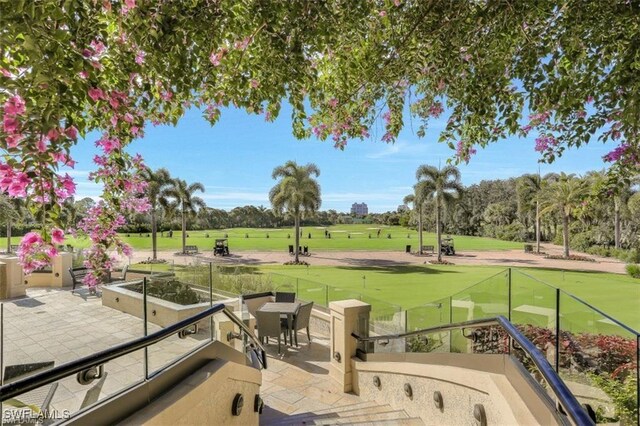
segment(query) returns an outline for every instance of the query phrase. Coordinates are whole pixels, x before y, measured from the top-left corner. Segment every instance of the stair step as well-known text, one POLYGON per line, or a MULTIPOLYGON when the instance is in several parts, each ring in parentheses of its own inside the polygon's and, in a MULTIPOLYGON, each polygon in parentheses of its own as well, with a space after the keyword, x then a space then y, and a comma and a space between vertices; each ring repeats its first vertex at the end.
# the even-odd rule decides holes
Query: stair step
POLYGON ((362 402, 351 404, 320 410, 315 411, 309 414, 314 414, 319 415, 329 413, 337 413, 350 410, 362 408, 375 407, 380 405, 374 401, 365 401, 362 402))
POLYGON ((399 418, 401 419, 383 420, 378 420, 362 422, 346 423, 342 423, 342 425, 346 426, 350 425, 357 426, 369 425, 388 426, 404 425, 413 426, 424 426, 424 422, 419 418, 399 418))
POLYGON ((322 419, 312 419, 314 425, 327 425, 342 424, 365 423, 384 420, 389 421, 395 421, 408 418, 408 415, 402 410, 391 410, 391 411, 363 413, 350 416, 340 416, 336 418, 322 419))
POLYGON ((295 425, 332 424, 336 424, 340 418, 351 418, 367 414, 385 413, 394 410, 388 405, 380 405, 371 401, 353 404, 327 409, 319 410, 315 412, 309 412, 296 414, 279 420, 273 423, 281 426, 290 425, 295 425))

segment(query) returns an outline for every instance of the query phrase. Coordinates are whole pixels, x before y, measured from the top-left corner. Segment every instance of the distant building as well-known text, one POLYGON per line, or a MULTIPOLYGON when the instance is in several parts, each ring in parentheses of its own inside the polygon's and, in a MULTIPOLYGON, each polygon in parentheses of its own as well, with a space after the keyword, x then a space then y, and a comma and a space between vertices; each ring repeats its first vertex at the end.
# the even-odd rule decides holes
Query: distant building
POLYGON ((353 203, 351 207, 351 214, 356 216, 358 217, 362 217, 368 215, 368 207, 366 203, 353 203))

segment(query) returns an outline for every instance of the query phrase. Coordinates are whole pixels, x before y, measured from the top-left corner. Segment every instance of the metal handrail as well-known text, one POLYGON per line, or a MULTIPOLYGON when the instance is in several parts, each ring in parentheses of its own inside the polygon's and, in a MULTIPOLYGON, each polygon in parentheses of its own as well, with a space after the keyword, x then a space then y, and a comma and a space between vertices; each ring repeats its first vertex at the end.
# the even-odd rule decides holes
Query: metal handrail
POLYGON ((171 336, 218 312, 223 311, 233 320, 233 314, 226 313, 224 304, 216 304, 199 313, 151 334, 110 348, 85 357, 74 360, 38 374, 33 375, 0 387, 0 401, 5 401, 32 390, 41 387, 82 371, 100 365, 117 358, 147 347, 171 336))
POLYGON ((266 369, 267 367, 267 358, 265 349, 249 328, 243 321, 239 319, 226 307, 223 311, 225 315, 245 333, 249 337, 250 337, 253 343, 260 351, 262 356, 260 362, 263 368, 266 369))
POLYGON ((381 336, 376 336, 362 337, 354 333, 350 335, 360 341, 367 342, 372 341, 387 340, 403 338, 419 335, 460 329, 466 327, 479 327, 491 325, 495 325, 497 322, 496 318, 490 318, 486 319, 477 319, 453 324, 449 324, 427 328, 399 334, 393 334, 381 336))
POLYGON ((595 423, 582 407, 576 398, 535 345, 528 340, 516 327, 503 316, 498 316, 493 318, 478 320, 474 320, 434 327, 407 333, 391 335, 367 337, 361 337, 354 333, 351 336, 362 342, 403 338, 423 334, 461 329, 468 327, 480 327, 490 325, 500 325, 528 356, 533 362, 542 375, 569 417, 575 424, 582 425, 591 425, 595 423))
POLYGON ((274 296, 274 293, 270 291, 266 292, 264 292, 251 294, 241 295, 242 299, 245 300, 251 300, 251 299, 263 297, 268 296, 274 296))

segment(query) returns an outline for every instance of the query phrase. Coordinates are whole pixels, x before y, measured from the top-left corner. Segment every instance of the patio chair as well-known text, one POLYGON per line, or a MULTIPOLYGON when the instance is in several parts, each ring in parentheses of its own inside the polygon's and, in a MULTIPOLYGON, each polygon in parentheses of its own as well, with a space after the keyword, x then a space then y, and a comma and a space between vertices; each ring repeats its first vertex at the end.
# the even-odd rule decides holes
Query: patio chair
POLYGON ((75 268, 69 268, 69 272, 72 278, 73 287, 72 288, 72 294, 75 290, 76 286, 82 287, 84 278, 91 271, 85 267, 77 267, 75 268))
POLYGON ((303 255, 305 256, 309 256, 309 251, 308 246, 304 246, 303 249, 303 255))
POLYGON ((298 330, 306 329, 309 343, 311 342, 309 326, 311 312, 313 307, 313 302, 309 302, 309 303, 301 305, 298 309, 293 321, 293 326, 294 338, 295 346, 298 346, 298 330))
POLYGON ((294 303, 296 294, 293 292, 276 292, 275 298, 275 302, 280 303, 294 303))
POLYGON ((293 245, 289 245, 288 247, 289 253, 289 255, 293 256, 294 254, 294 247, 293 245))
POLYGON ((278 344, 278 355, 281 351, 281 336, 284 332, 285 340, 285 344, 288 342, 286 337, 287 331, 286 327, 282 327, 280 319, 280 314, 277 312, 265 312, 258 310, 256 313, 256 319, 258 331, 258 335, 262 343, 265 343, 265 338, 267 345, 269 337, 273 337, 277 338, 278 344))
POLYGON ((126 277, 128 270, 129 265, 125 265, 122 269, 120 277, 113 277, 112 275, 110 280, 111 282, 118 281, 126 281, 126 277))

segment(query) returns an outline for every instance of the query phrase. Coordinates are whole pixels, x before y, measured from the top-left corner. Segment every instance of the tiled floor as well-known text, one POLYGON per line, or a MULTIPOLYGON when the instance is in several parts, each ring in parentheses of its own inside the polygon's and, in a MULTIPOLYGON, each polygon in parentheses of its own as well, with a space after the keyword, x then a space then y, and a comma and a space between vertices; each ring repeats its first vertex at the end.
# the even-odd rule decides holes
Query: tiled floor
MULTIPOLYGON (((27 297, 1 301, 3 308, 3 332, 2 339, 3 367, 45 362, 52 362, 56 366, 143 336, 143 321, 137 317, 103 306, 100 298, 89 294, 87 290, 81 289, 73 293, 67 290, 35 289, 28 291, 27 297)), ((104 366, 107 376, 98 389, 94 389, 94 394, 102 397, 119 391, 139 381, 144 377, 143 364, 144 352, 140 350, 109 362, 104 366)), ((202 331, 196 335, 183 340, 174 336, 149 347, 149 372, 160 368, 176 357, 203 343, 209 331, 202 331)), ((59 381, 51 405, 51 409, 77 411, 93 386, 99 385, 97 380, 90 385, 79 385, 74 376, 59 381)), ((38 405, 47 393, 48 389, 37 389, 31 394, 21 396, 22 400, 38 405)), ((159 326, 148 324, 148 333, 160 330, 159 326)))
MULTIPOLYGON (((138 318, 101 305, 101 299, 82 289, 74 292, 57 290, 30 290, 27 297, 0 302, 4 305, 4 332, 2 346, 5 366, 53 361, 55 366, 143 336, 143 321, 138 318)), ((312 342, 308 340, 305 332, 299 334, 299 347, 282 346, 282 354, 277 354, 277 345, 273 339, 267 347, 269 355, 268 369, 263 371, 263 384, 261 391, 266 407, 261 419, 261 423, 268 424, 285 420, 288 416, 345 406, 362 402, 358 396, 342 392, 328 374, 329 359, 328 336, 312 334, 312 342)), ((138 351, 106 363, 107 377, 96 392, 103 398, 143 379, 143 351, 138 351)), ((206 335, 196 335, 184 340, 172 337, 151 347, 149 366, 150 371, 161 367, 177 356, 201 344, 206 335)), ((93 386, 99 385, 97 381, 89 385, 79 385, 74 376, 59 381, 50 409, 77 411, 93 386)), ((26 402, 38 405, 47 393, 48 387, 20 397, 26 402)), ((149 323, 149 333, 158 330, 158 326, 149 323)))
POLYGON ((268 369, 263 371, 263 384, 261 388, 261 394, 265 403, 265 409, 261 417, 261 424, 278 423, 290 415, 317 411, 362 402, 356 394, 345 394, 329 376, 328 368, 330 360, 328 338, 312 334, 312 340, 309 344, 305 334, 301 333, 299 339, 299 348, 283 346, 282 354, 277 354, 277 345, 272 338, 272 344, 267 346, 268 354, 268 369))

